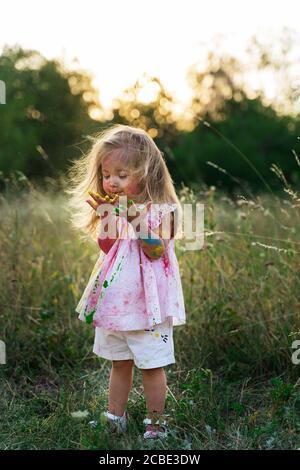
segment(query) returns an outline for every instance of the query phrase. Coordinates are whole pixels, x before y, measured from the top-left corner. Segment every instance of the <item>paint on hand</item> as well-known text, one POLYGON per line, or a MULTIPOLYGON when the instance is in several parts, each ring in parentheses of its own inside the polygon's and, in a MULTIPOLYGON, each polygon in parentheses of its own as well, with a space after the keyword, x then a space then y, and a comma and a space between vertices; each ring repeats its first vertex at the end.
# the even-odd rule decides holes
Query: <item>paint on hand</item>
POLYGON ((145 243, 151 245, 161 245, 162 243, 161 239, 146 238, 146 239, 141 238, 140 240, 145 243))

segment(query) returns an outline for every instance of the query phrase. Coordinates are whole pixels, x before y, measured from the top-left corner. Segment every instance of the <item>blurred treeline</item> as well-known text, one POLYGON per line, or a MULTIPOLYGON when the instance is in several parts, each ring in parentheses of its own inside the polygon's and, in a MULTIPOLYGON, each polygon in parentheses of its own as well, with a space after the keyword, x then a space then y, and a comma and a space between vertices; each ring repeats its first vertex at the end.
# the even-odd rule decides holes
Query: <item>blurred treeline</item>
MULTIPOLYGON (((282 170, 287 182, 297 186, 299 182, 299 174, 293 154, 299 155, 300 113, 280 113, 274 106, 266 105, 262 91, 251 96, 235 78, 241 71, 241 65, 233 58, 209 54, 206 69, 200 71, 192 66, 188 73, 188 79, 194 95, 190 106, 182 117, 175 113, 176 103, 157 77, 148 77, 148 84, 157 87, 157 93, 153 101, 147 102, 139 100, 144 84, 140 79, 116 99, 110 115, 106 114, 98 100, 98 92, 93 88, 92 77, 84 70, 69 70, 59 61, 45 59, 38 51, 26 50, 17 45, 5 47, 0 56, 0 79, 6 84, 6 104, 0 104, 0 165, 2 190, 6 178, 13 172, 21 171, 29 178, 38 181, 46 177, 55 178, 64 174, 72 162, 90 147, 89 137, 113 122, 125 123, 146 129, 163 152, 174 181, 178 186, 182 183, 191 187, 200 183, 214 185, 230 192, 251 187, 251 191, 263 191, 268 187, 274 190, 282 188, 277 168, 282 170)), ((272 67, 272 55, 255 44, 260 55, 259 69, 272 67)), ((295 103, 296 90, 287 84, 285 102, 295 103)), ((280 57, 274 67, 274 75, 280 65, 287 66, 280 57)))

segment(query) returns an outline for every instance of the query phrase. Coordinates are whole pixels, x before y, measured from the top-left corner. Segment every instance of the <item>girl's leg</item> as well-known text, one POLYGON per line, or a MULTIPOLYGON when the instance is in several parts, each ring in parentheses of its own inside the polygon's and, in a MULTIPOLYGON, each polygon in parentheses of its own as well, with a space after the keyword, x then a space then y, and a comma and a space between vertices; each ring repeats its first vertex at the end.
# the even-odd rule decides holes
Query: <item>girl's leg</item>
POLYGON ((154 420, 158 419, 163 412, 165 407, 166 387, 166 377, 164 369, 161 367, 157 368, 149 369, 142 369, 142 374, 144 390, 147 408, 149 417, 154 420))
POLYGON ((131 389, 133 377, 133 360, 120 360, 118 361, 113 361, 110 375, 109 388, 109 412, 117 416, 123 416, 126 406, 128 399, 129 393, 131 389))

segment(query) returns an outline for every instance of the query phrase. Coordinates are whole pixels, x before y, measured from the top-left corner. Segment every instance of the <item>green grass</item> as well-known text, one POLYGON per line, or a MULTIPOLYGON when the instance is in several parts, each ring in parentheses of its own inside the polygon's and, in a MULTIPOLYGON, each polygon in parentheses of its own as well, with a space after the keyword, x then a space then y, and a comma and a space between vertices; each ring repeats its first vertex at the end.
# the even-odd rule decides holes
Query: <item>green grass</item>
POLYGON ((79 321, 75 309, 99 252, 95 242, 81 243, 79 235, 70 228, 64 195, 57 191, 54 182, 42 191, 23 177, 9 180, 0 198, 0 260, 1 264, 0 311, 0 339, 5 341, 7 349, 7 365, 0 365, 1 394, 0 399, 0 449, 145 449, 149 448, 186 449, 295 449, 300 447, 299 421, 300 397, 298 378, 300 365, 294 365, 291 360, 293 339, 300 339, 299 299, 300 231, 299 203, 293 195, 283 191, 281 197, 264 195, 248 200, 236 197, 230 199, 212 188, 193 192, 184 187, 181 193, 182 202, 198 201, 205 203, 205 247, 200 251, 182 252, 183 241, 175 243, 182 276, 188 324, 174 329, 176 364, 167 367, 168 389, 166 409, 172 432, 166 442, 144 443, 141 439, 145 409, 140 370, 135 369, 134 382, 128 405, 129 417, 129 431, 126 437, 111 436, 102 423, 95 431, 88 428, 87 421, 96 418, 107 405, 107 391, 110 363, 92 354, 93 329, 79 321), (70 412, 87 409, 89 416, 82 421, 73 419, 70 412))

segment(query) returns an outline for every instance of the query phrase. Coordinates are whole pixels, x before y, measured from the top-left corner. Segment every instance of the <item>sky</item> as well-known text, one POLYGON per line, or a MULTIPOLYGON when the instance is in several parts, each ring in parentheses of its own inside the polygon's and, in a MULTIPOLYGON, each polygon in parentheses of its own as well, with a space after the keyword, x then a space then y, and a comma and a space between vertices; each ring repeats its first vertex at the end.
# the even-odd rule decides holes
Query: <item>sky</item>
MULTIPOLYGON (((269 39, 284 27, 288 27, 300 33, 300 0, 225 0, 97 0, 74 1, 68 0, 25 0, 11 0, 1 4, 0 15, 0 52, 5 44, 12 45, 17 43, 25 48, 36 49, 49 59, 54 58, 63 59, 70 68, 75 66, 74 58, 77 58, 81 68, 92 73, 95 78, 94 83, 99 90, 99 100, 105 107, 109 107, 114 97, 120 95, 122 90, 132 85, 138 77, 142 77, 144 73, 159 77, 170 93, 183 103, 187 103, 191 94, 186 79, 187 68, 203 59, 207 47, 232 54, 241 60, 245 59, 245 46, 249 38, 255 34, 264 39, 269 39), (218 46, 213 42, 217 34, 219 38, 218 46)), ((249 74, 249 80, 259 80, 249 74)), ((268 90, 272 95, 272 86, 268 86, 268 90)))

